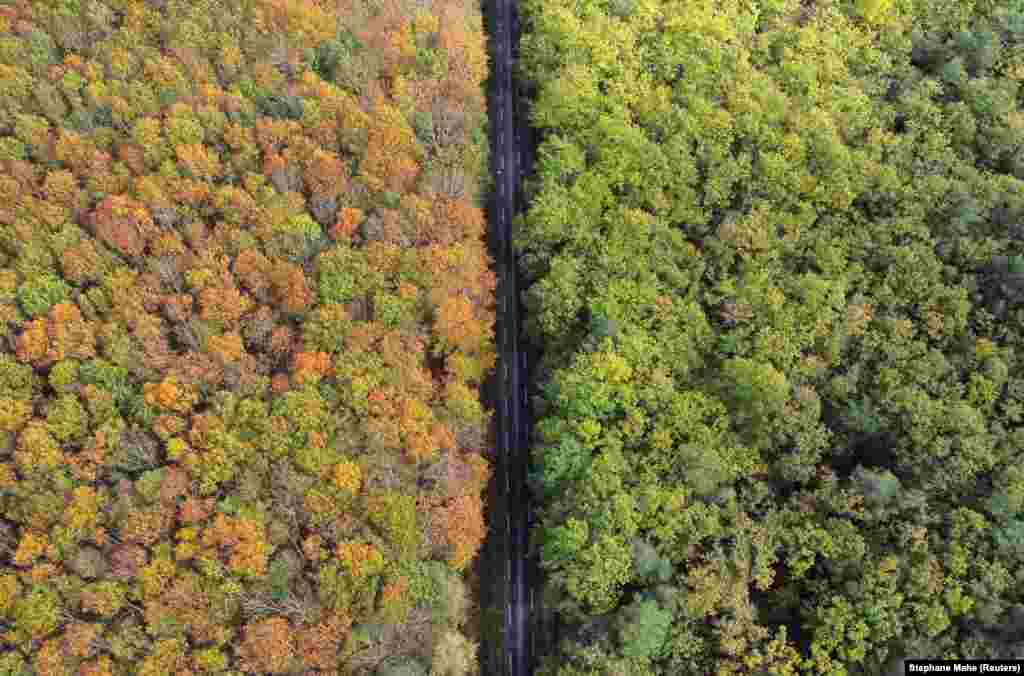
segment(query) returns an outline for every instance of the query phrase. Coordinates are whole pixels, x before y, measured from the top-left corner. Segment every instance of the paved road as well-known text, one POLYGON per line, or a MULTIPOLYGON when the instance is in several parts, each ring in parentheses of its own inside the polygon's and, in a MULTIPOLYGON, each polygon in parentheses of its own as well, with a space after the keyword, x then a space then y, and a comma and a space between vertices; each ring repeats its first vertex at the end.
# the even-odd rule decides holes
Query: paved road
POLYGON ((519 208, 521 173, 520 135, 522 124, 519 120, 512 68, 518 32, 518 15, 513 0, 490 0, 493 14, 491 41, 494 64, 492 88, 491 127, 493 131, 492 159, 496 190, 492 227, 498 271, 498 343, 499 347, 498 452, 504 460, 508 511, 505 524, 508 552, 505 579, 508 586, 505 625, 506 668, 509 676, 527 676, 531 673, 532 651, 530 620, 533 599, 527 555, 530 512, 526 484, 529 421, 524 407, 526 379, 526 355, 519 342, 520 322, 515 254, 512 245, 512 218, 519 208))

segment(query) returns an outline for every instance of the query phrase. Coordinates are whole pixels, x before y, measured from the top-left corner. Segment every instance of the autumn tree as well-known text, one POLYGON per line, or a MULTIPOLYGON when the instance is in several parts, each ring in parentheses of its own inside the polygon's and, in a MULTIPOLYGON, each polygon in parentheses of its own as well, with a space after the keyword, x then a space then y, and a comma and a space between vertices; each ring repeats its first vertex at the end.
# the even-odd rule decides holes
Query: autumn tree
POLYGON ((380 660, 352 650, 351 628, 389 624, 383 651, 430 656, 434 633, 406 630, 416 619, 416 567, 428 557, 420 527, 437 527, 417 506, 422 476, 440 456, 473 453, 475 470, 452 472, 445 493, 467 501, 469 534, 456 536, 460 571, 466 569, 479 544, 485 416, 476 389, 493 363, 491 292, 479 191, 485 154, 483 76, 484 41, 479 7, 413 13, 391 1, 376 9, 308 0, 179 3, 91 0, 71 10, 53 3, 13 2, 0 7, 0 334, 0 544, 8 553, 9 577, 0 572, 0 613, 9 627, 0 672, 112 674, 288 673, 297 669, 372 670, 380 660), (433 314, 455 288, 473 305, 448 312, 442 341, 433 314), (429 349, 440 344, 461 385, 447 388, 448 374, 429 349), (461 195, 439 198, 444 177, 461 195))

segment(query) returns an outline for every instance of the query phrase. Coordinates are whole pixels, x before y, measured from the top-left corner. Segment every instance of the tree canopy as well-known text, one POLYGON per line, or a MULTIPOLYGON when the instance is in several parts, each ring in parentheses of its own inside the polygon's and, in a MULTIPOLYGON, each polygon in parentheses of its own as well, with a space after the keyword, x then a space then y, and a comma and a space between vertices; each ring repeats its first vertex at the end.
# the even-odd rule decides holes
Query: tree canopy
POLYGON ((530 336, 543 349, 533 479, 543 509, 534 537, 545 570, 548 595, 567 628, 541 674, 877 674, 898 657, 1016 657, 1022 650, 1015 628, 1021 606, 1020 552, 1021 369, 1024 184, 1021 80, 1024 75, 1024 3, 930 0, 525 0, 521 71, 535 90, 529 115, 542 136, 517 243, 523 261, 530 336))
POLYGON ((466 634, 471 599, 467 572, 485 535, 481 495, 489 475, 480 384, 493 365, 494 275, 489 268, 480 190, 487 168, 484 92, 486 57, 479 6, 457 0, 340 0, 0 0, 0 624, 0 673, 41 675, 296 674, 466 674, 475 669, 476 645, 466 634))

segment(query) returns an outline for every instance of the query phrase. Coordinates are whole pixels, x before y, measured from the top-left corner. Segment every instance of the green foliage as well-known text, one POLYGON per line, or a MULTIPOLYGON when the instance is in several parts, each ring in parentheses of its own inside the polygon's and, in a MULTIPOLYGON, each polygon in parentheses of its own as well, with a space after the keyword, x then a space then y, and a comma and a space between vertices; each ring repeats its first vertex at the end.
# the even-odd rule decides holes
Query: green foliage
POLYGON ((574 558, 579 551, 586 543, 588 536, 588 528, 586 522, 575 519, 569 519, 565 525, 548 529, 545 533, 545 538, 542 550, 543 560, 547 563, 557 563, 574 558))
POLYGON ((672 622, 672 613, 661 608, 655 600, 637 600, 621 609, 616 619, 617 632, 622 654, 628 657, 658 657, 666 641, 672 622))
MULTIPOLYGON (((427 111, 418 111, 413 115, 412 125, 417 139, 423 146, 428 147, 433 143, 435 134, 433 117, 431 112, 427 111)), ((424 67, 430 68, 429 64, 424 67)), ((420 52, 418 52, 418 61, 420 52)))
POLYGON ((82 383, 86 385, 94 385, 112 394, 119 405, 124 403, 135 393, 128 381, 128 372, 126 368, 111 363, 101 358, 97 358, 82 363, 80 370, 80 378, 82 383))
POLYGON ((78 132, 85 134, 91 134, 102 128, 110 128, 113 124, 112 110, 110 106, 100 106, 93 109, 79 109, 72 111, 67 120, 67 126, 78 132))
POLYGON ((258 92, 254 98, 260 114, 270 118, 284 120, 302 120, 305 103, 301 97, 270 93, 258 92))
POLYGON ((224 671, 228 668, 229 663, 227 655, 220 649, 215 647, 210 647, 204 649, 196 650, 193 654, 193 658, 197 666, 206 672, 213 673, 224 671))
POLYGON ((278 559, 271 562, 269 569, 268 577, 271 588, 271 598, 275 601, 279 602, 285 600, 289 595, 292 575, 287 562, 281 559, 278 559))
POLYGON ((412 657, 390 657, 384 661, 375 673, 378 676, 427 676, 428 670, 419 659, 412 657))
POLYGON ((309 433, 324 429, 327 423, 329 413, 326 402, 317 388, 308 385, 302 388, 289 391, 279 398, 275 399, 271 408, 271 414, 288 420, 290 429, 289 440, 294 449, 306 444, 309 433))
POLYGON ((294 461, 297 467, 312 475, 323 476, 335 466, 343 457, 339 451, 333 448, 304 445, 295 452, 294 461))
POLYGON ((439 561, 421 561, 411 562, 407 561, 401 563, 401 572, 408 580, 409 592, 420 607, 430 607, 443 602, 450 569, 445 564, 439 561))
POLYGON ((398 551, 406 555, 414 554, 422 536, 417 523, 416 499, 412 496, 389 492, 383 492, 372 496, 369 500, 368 511, 369 520, 398 551))
POLYGON ((87 431, 88 423, 88 416, 78 397, 72 394, 62 395, 50 404, 47 414, 47 426, 52 435, 62 443, 79 441, 87 431))
POLYGON ((11 354, 0 354, 0 390, 10 396, 25 399, 29 398, 32 393, 34 382, 33 370, 31 365, 17 362, 11 354))
POLYGON ((45 273, 25 280, 18 288, 17 297, 22 310, 30 317, 35 317, 46 314, 53 305, 66 301, 70 295, 71 287, 61 279, 50 273, 45 273))
POLYGON ((329 40, 320 44, 312 52, 309 59, 311 68, 325 81, 332 82, 339 65, 349 60, 349 53, 347 47, 341 42, 337 40, 329 40))
POLYGON ((390 329, 398 329, 406 321, 411 318, 412 303, 394 294, 386 293, 377 293, 374 299, 374 318, 390 329))
POLYGON ((880 417, 874 411, 873 406, 868 398, 862 401, 853 401, 849 402, 846 414, 852 428, 864 434, 871 435, 879 433, 882 428, 880 417))
POLYGON ((324 81, 335 82, 339 74, 339 69, 349 64, 355 53, 362 49, 362 43, 348 30, 342 30, 335 39, 327 40, 321 43, 314 50, 307 50, 307 60, 312 68, 324 81))
POLYGON ((280 228, 282 232, 293 234, 301 235, 310 240, 316 240, 322 237, 322 230, 320 224, 307 214, 303 213, 292 217, 285 223, 280 228))
POLYGON ((66 393, 70 388, 78 383, 79 379, 79 374, 80 362, 73 359, 64 359, 54 365, 51 369, 48 378, 48 382, 55 392, 62 393, 66 393))
POLYGON ((1009 597, 993 590, 986 610, 961 599, 987 556, 1009 571, 1018 562, 1021 503, 1015 430, 1024 412, 1005 352, 1020 347, 1019 299, 1024 259, 1014 253, 1024 191, 1019 124, 1024 3, 864 1, 803 4, 782 0, 641 3, 526 0, 519 67, 535 93, 530 116, 540 143, 527 211, 515 230, 524 276, 528 334, 543 347, 532 481, 542 502, 537 535, 552 605, 582 641, 553 646, 544 673, 885 673, 890 639, 936 654, 986 654, 1001 649, 967 623, 989 624, 1009 597), (623 608, 624 590, 663 591, 665 640, 632 653, 638 639, 600 638, 598 615, 638 613, 642 592, 623 608), (979 516, 950 528, 944 518, 964 504, 985 506, 995 524, 979 516), (686 603, 673 606, 665 589, 686 589, 686 603), (774 632, 797 623, 802 643, 774 632))
POLYGON ((1018 519, 1011 519, 1008 523, 994 530, 993 535, 995 541, 998 546, 1002 548, 1014 551, 1019 555, 1024 554, 1024 520, 1018 519))
POLYGON ((590 462, 591 454, 578 440, 570 436, 566 436, 559 440, 557 446, 543 449, 542 468, 536 476, 547 495, 555 494, 565 483, 577 480, 584 476, 590 462))
POLYGON ((673 570, 670 560, 659 556, 656 550, 650 544, 638 539, 633 541, 634 555, 634 568, 638 577, 663 582, 667 582, 672 578, 673 570))
POLYGON ((320 303, 325 304, 335 303, 342 304, 349 302, 353 298, 355 287, 355 281, 350 272, 328 270, 321 273, 318 280, 318 298, 320 303))
POLYGON ((871 506, 888 504, 902 489, 899 479, 887 470, 877 472, 858 466, 853 475, 853 480, 865 497, 866 503, 871 506))
POLYGON ((30 637, 36 639, 44 637, 54 631, 60 623, 62 608, 60 597, 56 591, 46 586, 38 585, 33 588, 23 597, 16 602, 12 614, 15 628, 30 637))
POLYGON ((149 502, 154 502, 158 499, 160 488, 163 482, 164 472, 162 468, 144 471, 135 483, 135 489, 143 498, 149 502))

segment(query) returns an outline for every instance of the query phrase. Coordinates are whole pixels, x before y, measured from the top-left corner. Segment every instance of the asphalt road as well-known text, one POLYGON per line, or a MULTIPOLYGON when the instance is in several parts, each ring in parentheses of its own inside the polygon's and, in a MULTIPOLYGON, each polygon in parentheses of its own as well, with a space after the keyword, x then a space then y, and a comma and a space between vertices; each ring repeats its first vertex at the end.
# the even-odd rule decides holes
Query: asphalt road
POLYGON ((518 110, 513 64, 518 36, 518 14, 513 0, 491 0, 491 52, 494 66, 491 87, 492 168, 495 184, 491 233, 498 271, 498 299, 497 340, 499 348, 499 380, 497 409, 498 454, 504 461, 507 510, 505 524, 508 557, 506 563, 505 659, 508 676, 527 676, 532 670, 531 614, 534 596, 531 592, 531 563, 528 558, 530 508, 526 485, 529 426, 528 413, 525 406, 527 356, 520 343, 520 305, 515 253, 512 245, 513 217, 521 208, 522 153, 520 139, 524 125, 518 110))

